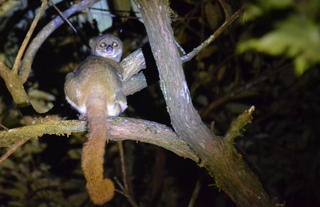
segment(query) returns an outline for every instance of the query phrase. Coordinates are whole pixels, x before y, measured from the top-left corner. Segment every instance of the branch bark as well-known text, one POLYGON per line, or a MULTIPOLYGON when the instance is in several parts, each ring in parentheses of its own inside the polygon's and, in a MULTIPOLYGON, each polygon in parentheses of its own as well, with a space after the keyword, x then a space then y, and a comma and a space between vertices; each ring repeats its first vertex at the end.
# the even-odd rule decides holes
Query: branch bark
POLYGON ((173 127, 177 134, 186 141, 195 153, 199 156, 201 161, 200 166, 205 166, 210 175, 214 177, 218 187, 228 194, 231 199, 239 206, 245 207, 250 206, 262 207, 265 206, 274 206, 258 179, 254 174, 246 165, 241 156, 237 152, 233 144, 229 142, 225 142, 216 136, 205 126, 196 110, 193 106, 183 71, 181 60, 174 42, 173 32, 170 23, 169 12, 169 8, 163 0, 137 0, 143 19, 146 29, 153 54, 159 71, 160 79, 160 84, 167 106, 173 127))
POLYGON ((17 74, 12 70, 11 70, 2 62, 0 62, 0 75, 1 77, 4 81, 8 90, 10 93, 15 103, 19 105, 26 105, 30 103, 29 97, 24 89, 23 85, 17 74))
POLYGON ((141 72, 133 76, 128 80, 123 82, 122 90, 126 96, 131 95, 147 87, 147 82, 145 77, 143 73, 141 72))
MULTIPOLYGON (((132 140, 157 145, 173 152, 182 157, 191 159, 196 162, 200 159, 193 153, 185 142, 181 139, 168 127, 162 124, 159 124, 155 122, 130 118, 116 117, 111 117, 107 119, 107 124, 112 141, 132 140)), ((58 121, 46 121, 44 122, 8 130, 0 131, 0 147, 9 147, 22 140, 36 138, 43 136, 44 134, 67 135, 77 132, 86 132, 86 121, 66 120, 60 120, 58 121)))
POLYGON ((146 68, 146 65, 144 56, 141 47, 133 52, 121 61, 121 65, 124 70, 123 75, 122 73, 123 79, 123 81, 126 81, 135 74, 136 74, 141 70, 146 68))

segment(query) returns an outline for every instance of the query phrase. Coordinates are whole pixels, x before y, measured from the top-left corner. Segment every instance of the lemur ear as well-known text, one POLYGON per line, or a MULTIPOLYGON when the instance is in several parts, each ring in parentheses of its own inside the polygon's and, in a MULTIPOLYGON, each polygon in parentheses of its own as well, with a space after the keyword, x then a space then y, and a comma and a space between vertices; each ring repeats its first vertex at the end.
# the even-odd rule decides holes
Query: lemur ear
POLYGON ((100 37, 94 37, 96 38, 92 38, 89 40, 89 44, 91 51, 93 47, 94 49, 96 45, 95 46, 96 40, 100 37))

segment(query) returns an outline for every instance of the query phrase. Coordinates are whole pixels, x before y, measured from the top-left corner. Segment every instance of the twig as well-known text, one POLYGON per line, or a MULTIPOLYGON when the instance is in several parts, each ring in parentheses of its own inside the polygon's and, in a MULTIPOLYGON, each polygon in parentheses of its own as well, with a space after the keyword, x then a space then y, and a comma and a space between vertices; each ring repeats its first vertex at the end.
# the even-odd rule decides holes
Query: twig
POLYGON ((12 154, 20 147, 30 139, 23 139, 16 143, 7 150, 7 152, 0 157, 0 164, 5 160, 12 154))
POLYGON ((63 19, 72 29, 76 34, 78 33, 77 30, 72 24, 64 15, 57 6, 53 3, 51 3, 51 4, 56 11, 57 11, 61 18, 63 18, 63 19))
POLYGON ((225 0, 218 0, 223 10, 225 15, 225 19, 228 20, 230 18, 230 14, 228 10, 226 5, 225 0))
POLYGON ((179 43, 175 40, 175 43, 177 47, 183 55, 186 55, 186 52, 185 51, 179 43))
POLYGON ((197 47, 195 48, 189 53, 181 58, 182 62, 184 63, 191 60, 194 56, 198 54, 203 48, 207 46, 220 36, 235 20, 239 18, 242 13, 242 11, 244 10, 240 9, 234 13, 230 18, 226 19, 224 23, 206 40, 197 47))
POLYGON ((2 124, 0 122, 0 127, 1 127, 6 130, 8 131, 10 129, 8 128, 2 124))
POLYGON ((126 195, 124 191, 122 190, 125 189, 123 185, 116 176, 114 179, 117 184, 120 188, 120 190, 118 190, 116 189, 115 191, 120 193, 126 197, 126 195))
POLYGON ((125 160, 125 158, 123 146, 123 142, 121 141, 119 142, 117 142, 119 150, 121 164, 121 168, 123 180, 124 188, 129 192, 128 180, 126 167, 125 160))
POLYGON ((16 58, 12 69, 13 73, 17 74, 18 70, 21 60, 22 57, 25 51, 28 44, 33 33, 35 28, 39 21, 41 16, 42 16, 48 3, 48 0, 43 0, 41 6, 32 23, 22 44, 19 50, 16 58))
POLYGON ((131 194, 130 194, 122 183, 116 178, 115 179, 115 180, 117 184, 120 188, 120 190, 114 190, 117 192, 121 194, 127 198, 129 203, 134 207, 139 207, 139 206, 135 201, 131 194))
POLYGON ((195 203, 198 197, 200 191, 201 185, 201 183, 199 179, 198 179, 195 185, 191 198, 189 202, 188 207, 194 207, 195 205, 195 203))
POLYGON ((145 206, 155 206, 155 202, 158 202, 159 198, 159 194, 161 194, 161 190, 163 185, 163 181, 165 176, 165 173, 166 155, 162 149, 156 148, 155 151, 155 162, 152 172, 153 170, 151 181, 149 187, 150 185, 150 189, 149 191, 145 193, 143 201, 144 201, 145 206))
POLYGON ((256 107, 252 106, 250 108, 246 110, 235 119, 232 122, 224 138, 224 143, 230 144, 233 145, 235 141, 234 141, 237 137, 241 136, 245 126, 252 122, 253 114, 255 108, 256 107))

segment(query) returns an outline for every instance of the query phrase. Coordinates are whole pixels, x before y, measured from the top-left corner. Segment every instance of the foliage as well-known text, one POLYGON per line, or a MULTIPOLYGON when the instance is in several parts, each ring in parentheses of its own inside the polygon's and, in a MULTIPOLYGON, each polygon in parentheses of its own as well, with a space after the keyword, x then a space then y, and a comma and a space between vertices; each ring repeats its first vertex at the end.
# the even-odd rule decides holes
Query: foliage
POLYGON ((246 9, 246 10, 243 16, 243 20, 246 21, 253 21, 258 18, 274 10, 280 10, 288 8, 292 8, 294 4, 294 1, 292 0, 281 0, 283 1, 273 0, 266 1, 260 0, 256 0, 258 1, 254 1, 254 3, 248 3, 245 5, 246 9))
POLYGON ((40 154, 43 153, 47 145, 38 141, 40 140, 32 140, 15 153, 11 158, 0 164, 0 185, 1 183, 0 194, 1 206, 15 207, 20 206, 58 206, 62 207, 83 205, 87 199, 84 187, 84 182, 80 179, 68 179, 57 176, 51 173, 51 169, 50 165, 40 161, 40 154))
POLYGON ((293 14, 288 15, 278 19, 274 19, 273 22, 276 26, 270 31, 268 31, 260 37, 247 39, 238 45, 238 52, 242 53, 249 50, 253 50, 276 56, 283 55, 293 60, 295 68, 295 72, 297 75, 301 75, 308 69, 320 61, 319 53, 320 51, 320 26, 317 20, 318 16, 314 15, 314 10, 320 6, 317 0, 313 0, 308 2, 300 2, 295 8, 293 5, 293 1, 289 0, 285 1, 258 1, 254 4, 248 4, 245 16, 246 21, 252 20, 258 17, 263 18, 263 17, 268 18, 274 9, 280 10, 279 13, 286 13, 285 10, 294 10, 293 14))

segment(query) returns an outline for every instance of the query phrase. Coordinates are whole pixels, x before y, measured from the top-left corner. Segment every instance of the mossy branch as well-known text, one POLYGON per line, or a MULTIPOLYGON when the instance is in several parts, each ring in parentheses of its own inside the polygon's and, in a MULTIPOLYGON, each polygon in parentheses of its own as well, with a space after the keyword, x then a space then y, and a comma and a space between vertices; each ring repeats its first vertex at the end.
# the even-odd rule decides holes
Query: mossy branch
POLYGON ((246 110, 235 119, 232 122, 224 138, 224 142, 230 144, 228 143, 233 144, 236 137, 242 136, 242 132, 246 129, 244 129, 246 125, 250 124, 252 120, 252 115, 256 107, 252 106, 250 108, 246 110))
POLYGON ((29 98, 18 75, 13 71, 8 68, 4 63, 0 62, 0 75, 4 81, 8 90, 10 93, 15 103, 19 105, 27 105, 30 103, 29 98))
MULTIPOLYGON (((185 142, 181 139, 168 127, 162 124, 149 121, 130 118, 117 117, 113 117, 107 119, 107 125, 109 128, 110 136, 110 140, 116 141, 127 140, 139 141, 156 145, 171 151, 182 157, 191 159, 196 162, 199 161, 198 157, 193 153, 185 142)), ((0 147, 9 147, 22 140, 29 139, 38 138, 46 134, 57 135, 71 135, 71 133, 82 132, 86 131, 86 121, 68 120, 59 120, 57 121, 47 121, 33 125, 30 125, 12 129, 0 131, 0 147)))
POLYGON ((22 106, 26 106, 30 104, 31 104, 35 111, 39 113, 43 113, 47 112, 47 109, 39 104, 36 103, 31 100, 30 99, 24 88, 20 78, 19 78, 18 74, 8 68, 4 63, 0 62, 0 77, 4 80, 5 84, 13 99, 13 100, 17 105, 22 106))
POLYGON ((22 140, 27 139, 38 138, 46 134, 63 135, 69 135, 73 132, 81 132, 85 130, 85 124, 84 122, 76 121, 49 121, 41 123, 40 123, 33 125, 25 126, 2 131, 0 131, 0 147, 8 147, 22 140))

